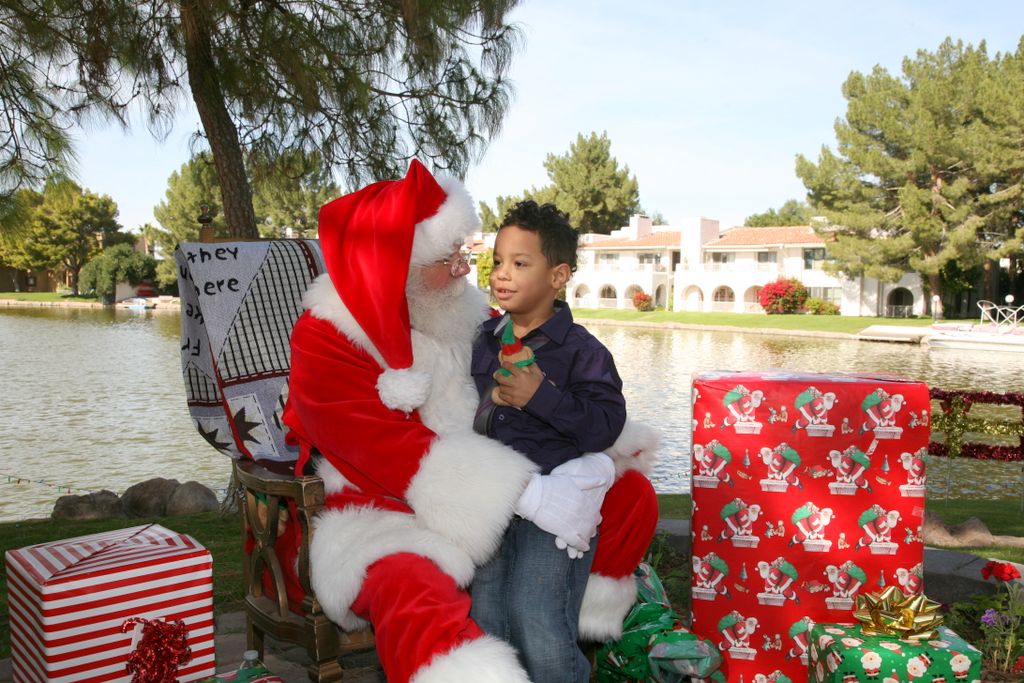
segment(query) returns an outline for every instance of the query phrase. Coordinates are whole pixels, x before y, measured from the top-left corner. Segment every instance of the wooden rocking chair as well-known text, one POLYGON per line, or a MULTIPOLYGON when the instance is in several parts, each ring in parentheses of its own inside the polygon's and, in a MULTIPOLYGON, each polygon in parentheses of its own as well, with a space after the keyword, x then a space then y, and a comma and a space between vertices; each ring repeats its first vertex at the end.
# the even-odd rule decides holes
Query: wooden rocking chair
POLYGON ((285 443, 280 414, 287 396, 291 330, 301 311, 301 298, 311 280, 324 271, 318 243, 311 240, 274 240, 245 242, 181 243, 176 250, 182 310, 182 366, 191 417, 199 432, 215 449, 233 458, 233 477, 237 484, 245 558, 247 643, 263 655, 265 636, 304 647, 311 661, 308 672, 311 681, 326 683, 345 679, 340 657, 374 648, 372 631, 343 632, 326 617, 309 582, 309 549, 313 532, 312 519, 325 503, 323 481, 317 476, 295 476, 290 472, 298 451, 285 443), (275 550, 289 518, 301 531, 296 571, 305 597, 290 600, 286 589, 285 568, 275 550))

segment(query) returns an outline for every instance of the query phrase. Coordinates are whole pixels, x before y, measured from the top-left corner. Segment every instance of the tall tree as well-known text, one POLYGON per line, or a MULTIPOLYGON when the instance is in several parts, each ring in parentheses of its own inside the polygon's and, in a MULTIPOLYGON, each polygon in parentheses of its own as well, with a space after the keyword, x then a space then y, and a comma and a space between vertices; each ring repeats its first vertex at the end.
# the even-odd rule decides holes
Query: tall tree
MULTIPOLYGON (((319 151, 327 165, 340 169, 350 184, 399 175, 410 158, 418 157, 461 176, 499 127, 509 102, 510 86, 505 77, 520 33, 504 19, 517 0, 410 2, 363 0, 341 3, 317 0, 307 3, 253 2, 246 0, 181 0, 159 3, 112 0, 99 4, 67 0, 31 4, 53 42, 16 46, 16 58, 50 60, 62 67, 45 69, 46 89, 62 92, 71 100, 64 110, 99 112, 127 124, 131 104, 141 104, 155 133, 162 134, 169 128, 186 84, 195 103, 220 181, 223 214, 232 235, 254 238, 258 233, 245 159, 252 153, 275 159, 289 150, 319 151)), ((5 107, 9 93, 0 89, 5 107)))
MULTIPOLYGON (((965 134, 975 152, 974 165, 984 191, 979 195, 980 210, 985 213, 985 224, 979 235, 979 244, 984 251, 984 266, 990 273, 985 279, 987 285, 994 285, 993 271, 999 259, 1008 258, 1009 291, 1020 301, 1024 301, 1024 278, 1020 277, 1024 244, 1024 38, 1022 38, 1015 53, 996 55, 984 78, 977 83, 977 118, 965 134)), ((997 294, 990 289, 984 298, 995 299, 997 294)))
MULTIPOLYGON (((491 209, 490 205, 482 201, 479 202, 482 232, 496 232, 500 226, 506 214, 512 206, 523 200, 523 196, 506 196, 498 195, 495 200, 495 209, 491 209)), ((529 195, 526 196, 533 198, 529 195)))
POLYGON ((812 208, 805 202, 794 199, 788 199, 777 211, 772 207, 765 212, 751 215, 745 219, 744 226, 751 227, 796 226, 802 226, 809 225, 813 212, 812 208))
POLYGON ((220 205, 220 193, 216 169, 206 154, 198 154, 184 164, 169 177, 164 200, 152 209, 162 229, 154 235, 165 258, 159 262, 157 270, 157 282, 163 286, 170 286, 177 282, 177 273, 173 258, 169 258, 177 243, 198 240, 200 227, 199 216, 206 212, 211 218, 211 226, 216 236, 227 236, 229 232, 220 205))
POLYGON ((96 194, 82 188, 66 178, 53 178, 45 184, 40 200, 34 206, 26 235, 9 248, 4 248, 4 260, 16 268, 39 270, 61 268, 70 275, 72 293, 77 295, 79 288, 79 273, 83 265, 104 246, 109 246, 131 240, 131 236, 121 233, 116 219, 118 212, 116 204, 109 196, 96 194))
POLYGON ((990 65, 983 42, 977 49, 946 39, 934 54, 921 50, 914 59, 904 59, 901 78, 878 66, 868 75, 853 71, 842 87, 848 103, 846 117, 835 124, 839 155, 823 147, 816 164, 799 155, 795 170, 807 188, 810 202, 830 220, 826 230, 837 239, 830 249, 833 270, 855 276, 862 274, 893 282, 908 270, 920 273, 930 291, 942 295, 940 272, 952 260, 969 267, 979 261, 978 232, 985 222, 977 202, 978 195, 987 191, 972 164, 975 155, 967 133, 976 124, 977 100, 976 84, 983 79, 990 65))
POLYGON ((324 164, 319 154, 294 150, 276 159, 253 163, 254 197, 254 207, 261 236, 282 237, 288 229, 297 237, 313 237, 317 233, 319 208, 340 194, 340 190, 334 180, 329 168, 324 164))
POLYGON ((620 169, 617 160, 610 155, 611 143, 605 132, 600 135, 592 132, 588 137, 579 134, 567 153, 561 156, 549 154, 544 164, 552 183, 553 192, 547 187, 527 193, 539 202, 546 200, 552 193, 554 203, 568 214, 573 225, 582 232, 606 234, 628 223, 630 215, 637 212, 640 208, 638 185, 635 176, 630 175, 628 165, 620 169))

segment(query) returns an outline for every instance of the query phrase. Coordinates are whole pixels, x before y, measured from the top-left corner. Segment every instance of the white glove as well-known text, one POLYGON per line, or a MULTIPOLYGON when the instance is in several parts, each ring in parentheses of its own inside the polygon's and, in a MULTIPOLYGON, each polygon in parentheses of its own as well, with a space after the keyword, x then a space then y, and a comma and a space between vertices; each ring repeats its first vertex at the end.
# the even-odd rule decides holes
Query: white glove
POLYGON ((556 546, 567 551, 571 559, 578 559, 590 548, 589 540, 595 535, 601 520, 600 510, 605 493, 614 481, 615 469, 611 459, 603 453, 594 453, 574 459, 556 468, 548 475, 533 475, 517 506, 516 513, 532 522, 542 529, 556 536, 556 546))

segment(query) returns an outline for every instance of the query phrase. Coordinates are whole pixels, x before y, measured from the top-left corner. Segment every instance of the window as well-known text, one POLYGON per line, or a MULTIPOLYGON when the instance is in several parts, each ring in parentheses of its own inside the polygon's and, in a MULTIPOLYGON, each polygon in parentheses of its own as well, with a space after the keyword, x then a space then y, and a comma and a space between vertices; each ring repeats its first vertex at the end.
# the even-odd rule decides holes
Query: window
POLYGON ((807 287, 808 297, 818 298, 832 303, 840 306, 842 302, 842 289, 838 287, 807 287))
POLYGON ((757 252, 757 264, 773 264, 777 263, 777 252, 757 252))
POLYGON ((719 264, 730 263, 735 263, 735 253, 731 252, 712 252, 705 255, 706 262, 719 264))
POLYGON ((660 253, 639 253, 637 256, 637 262, 640 264, 659 264, 661 255, 660 253))
POLYGON ((826 250, 823 248, 806 248, 803 250, 804 264, 804 270, 820 270, 826 258, 826 250))
POLYGON ((619 253, 605 253, 603 252, 598 254, 598 263, 602 263, 613 264, 618 262, 619 257, 619 253))

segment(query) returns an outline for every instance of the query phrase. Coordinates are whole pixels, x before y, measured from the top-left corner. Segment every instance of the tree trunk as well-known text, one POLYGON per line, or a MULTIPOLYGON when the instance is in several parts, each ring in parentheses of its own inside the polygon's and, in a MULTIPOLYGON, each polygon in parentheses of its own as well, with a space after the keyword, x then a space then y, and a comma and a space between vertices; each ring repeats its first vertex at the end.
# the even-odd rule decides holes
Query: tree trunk
POLYGON ((209 143, 218 175, 225 219, 232 237, 259 238, 252 202, 252 191, 246 174, 238 132, 227 110, 223 93, 219 85, 210 42, 212 27, 207 4, 202 0, 182 0, 180 6, 187 67, 191 91, 209 143))
POLYGON ((931 313, 934 319, 939 319, 943 317, 943 312, 942 293, 940 290, 940 277, 937 272, 928 274, 929 287, 931 296, 938 296, 938 299, 931 299, 931 302, 926 302, 926 307, 932 303, 932 308, 931 313))

